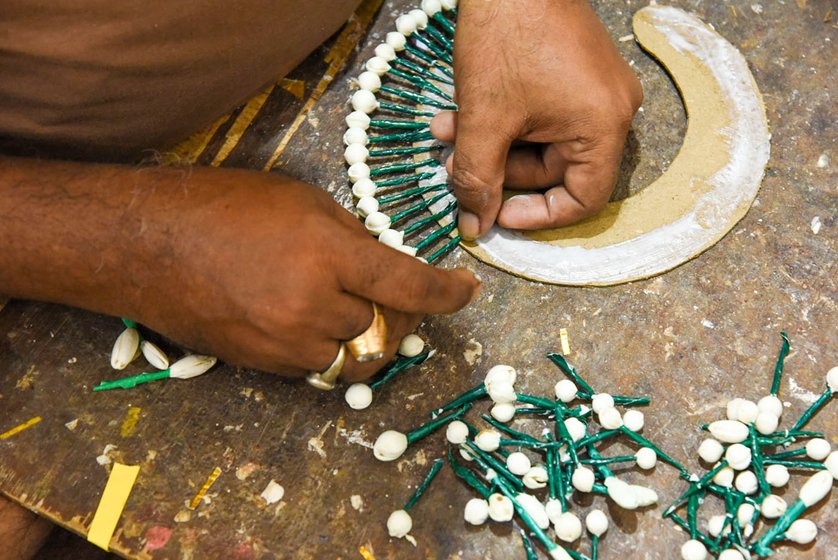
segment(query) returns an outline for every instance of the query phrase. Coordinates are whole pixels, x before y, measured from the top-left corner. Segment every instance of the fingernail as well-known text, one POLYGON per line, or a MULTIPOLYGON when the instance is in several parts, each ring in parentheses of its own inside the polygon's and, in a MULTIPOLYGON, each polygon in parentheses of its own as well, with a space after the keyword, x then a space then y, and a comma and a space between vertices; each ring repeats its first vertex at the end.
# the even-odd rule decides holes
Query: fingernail
POLYGON ((459 214, 458 227, 460 236, 466 240, 473 240, 477 238, 480 232, 479 229, 480 226, 479 219, 476 215, 469 212, 461 211, 459 214))

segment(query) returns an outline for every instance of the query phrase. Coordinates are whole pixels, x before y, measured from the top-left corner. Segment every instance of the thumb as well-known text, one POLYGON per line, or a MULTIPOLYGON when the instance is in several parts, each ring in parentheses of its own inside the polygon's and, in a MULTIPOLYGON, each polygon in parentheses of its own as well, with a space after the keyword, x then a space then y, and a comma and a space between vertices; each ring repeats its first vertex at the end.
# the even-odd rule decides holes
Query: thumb
POLYGON ((487 231, 494 223, 500 210, 507 155, 514 135, 505 133, 503 126, 495 126, 483 115, 461 110, 457 117, 456 126, 455 151, 453 157, 452 186, 459 205, 459 232, 462 237, 468 240, 476 239, 487 231))

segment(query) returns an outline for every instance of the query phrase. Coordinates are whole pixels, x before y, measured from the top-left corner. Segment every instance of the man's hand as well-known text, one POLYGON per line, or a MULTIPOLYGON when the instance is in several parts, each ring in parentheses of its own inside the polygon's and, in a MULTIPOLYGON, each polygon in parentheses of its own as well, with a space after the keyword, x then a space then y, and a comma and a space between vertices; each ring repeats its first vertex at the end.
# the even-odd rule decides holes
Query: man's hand
POLYGON ((386 359, 364 364, 348 360, 342 378, 349 381, 370 376, 394 353, 401 338, 413 330, 427 313, 452 313, 467 304, 477 292, 479 283, 469 271, 436 269, 377 242, 350 213, 317 188, 274 174, 218 169, 133 169, 128 167, 0 159, 0 294, 65 303, 132 319, 198 351, 215 354, 233 364, 293 375, 327 368, 337 353, 339 341, 351 339, 365 330, 372 321, 372 300, 382 305, 389 328, 389 344, 386 359))
POLYGON ((642 101, 642 89, 635 74, 621 56, 601 22, 585 0, 461 0, 459 11, 454 58, 459 113, 444 112, 433 119, 431 130, 442 141, 456 141, 453 162, 448 162, 454 189, 460 205, 459 231, 467 240, 479 237, 497 221, 501 226, 514 229, 542 229, 572 224, 600 211, 607 202, 615 184, 624 142, 633 116, 642 101), (543 194, 517 195, 502 203, 501 193, 504 186, 511 189, 546 190, 543 194))

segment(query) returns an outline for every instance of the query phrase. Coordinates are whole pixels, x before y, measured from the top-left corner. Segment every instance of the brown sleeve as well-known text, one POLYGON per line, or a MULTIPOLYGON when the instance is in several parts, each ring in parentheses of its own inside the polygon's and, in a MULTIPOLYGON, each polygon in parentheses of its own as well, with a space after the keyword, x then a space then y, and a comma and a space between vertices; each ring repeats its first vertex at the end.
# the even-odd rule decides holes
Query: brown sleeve
POLYGON ((287 73, 346 21, 359 0, 188 0, 176 1, 154 0, 0 0, 0 138, 49 150, 68 148, 87 157, 115 159, 131 157, 146 149, 167 147, 237 106, 263 86, 287 73))

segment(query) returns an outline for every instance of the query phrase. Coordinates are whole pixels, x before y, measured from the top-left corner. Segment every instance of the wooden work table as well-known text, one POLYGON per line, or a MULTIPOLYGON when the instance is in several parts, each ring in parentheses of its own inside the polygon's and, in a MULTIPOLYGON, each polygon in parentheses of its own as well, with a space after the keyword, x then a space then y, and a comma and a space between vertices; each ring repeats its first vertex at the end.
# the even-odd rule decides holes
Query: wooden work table
MULTIPOLYGON (((568 329, 572 361, 600 391, 651 396, 644 433, 697 472, 698 425, 722 417, 729 397, 757 399, 766 393, 783 329, 793 343, 781 391, 789 420, 806 408, 808 395, 822 391, 826 371, 836 364, 836 235, 838 35, 830 0, 762 2, 761 11, 751 0, 722 2, 676 0, 670 3, 695 11, 744 53, 764 96, 773 136, 771 158, 758 200, 743 221, 714 248, 670 273, 649 280, 611 288, 567 288, 531 283, 490 268, 458 250, 443 265, 470 267, 484 279, 482 295, 471 307, 453 316, 429 318, 419 331, 439 353, 431 362, 383 387, 368 411, 353 411, 344 404, 342 391, 325 393, 273 376, 223 365, 197 380, 150 383, 132 390, 92 393, 91 386, 117 375, 107 366, 111 346, 120 329, 120 320, 54 305, 12 300, 0 314, 0 433, 38 415, 42 421, 0 443, 0 491, 63 526, 86 535, 113 460, 142 468, 112 542, 112 550, 125 558, 183 559, 359 558, 362 545, 378 559, 524 558, 519 538, 508 524, 476 528, 464 525, 461 510, 471 494, 446 468, 414 512, 416 546, 388 538, 384 523, 390 511, 400 508, 444 446, 439 436, 412 447, 398 464, 378 463, 368 447, 385 427, 407 430, 422 422, 427 412, 477 383, 492 364, 507 363, 522 371, 521 386, 531 393, 548 395, 561 375, 543 356, 560 349, 559 328, 568 329), (283 501, 270 507, 258 496, 272 478, 286 489, 283 501), (185 507, 217 466, 222 472, 196 510, 185 507), (822 153, 829 163, 817 166, 822 153)), ((341 153, 349 84, 400 11, 414 6, 414 1, 393 0, 374 16, 369 9, 286 79, 183 150, 199 163, 261 169, 274 155, 283 171, 319 185, 349 202, 341 153), (310 97, 330 82, 319 99, 310 97)), ((646 98, 627 149, 620 193, 636 192, 663 172, 676 153, 687 122, 676 90, 660 68, 628 38, 617 43, 643 80, 646 98)), ((601 558, 677 558, 685 534, 660 518, 661 508, 626 513, 610 505, 613 523, 603 542, 601 558)), ((774 558, 838 558, 838 510, 832 501, 807 515, 822 529, 814 547, 781 548, 774 558)), ((630 35, 631 14, 646 2, 601 0, 593 2, 616 39, 630 35)), ((685 488, 673 469, 661 464, 652 474, 631 474, 655 487, 666 505, 685 488)), ((810 424, 838 441, 838 407, 834 403, 810 424)), ((142 371, 134 364, 124 374, 142 371)))

